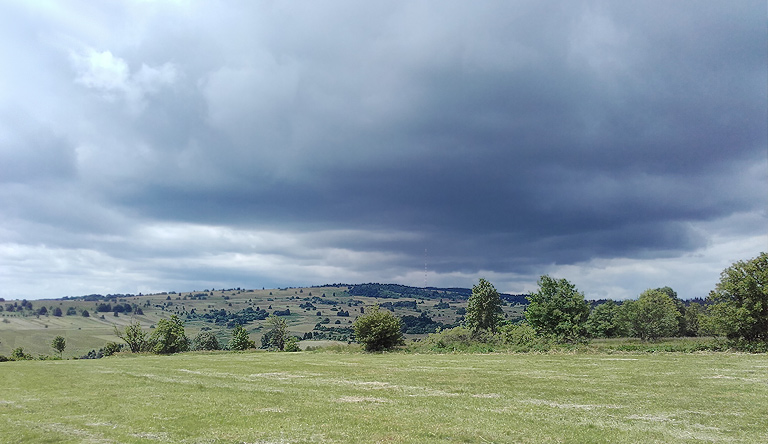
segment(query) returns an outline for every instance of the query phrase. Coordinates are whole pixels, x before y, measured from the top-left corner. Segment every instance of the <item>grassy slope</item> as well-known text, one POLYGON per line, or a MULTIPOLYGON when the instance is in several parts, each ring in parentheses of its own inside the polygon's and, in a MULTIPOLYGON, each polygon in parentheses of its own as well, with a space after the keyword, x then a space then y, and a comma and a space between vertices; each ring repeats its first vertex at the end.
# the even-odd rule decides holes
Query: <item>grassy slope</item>
MULTIPOLYGON (((31 315, 23 316, 18 313, 0 312, 0 318, 7 321, 0 322, 0 355, 8 356, 15 347, 22 347, 34 356, 45 354, 54 354, 50 345, 53 338, 58 335, 64 336, 67 342, 64 358, 82 356, 92 349, 98 349, 109 341, 122 342, 113 335, 113 326, 123 327, 133 319, 138 321, 146 328, 173 314, 178 314, 183 319, 193 308, 199 314, 222 309, 235 313, 248 307, 266 309, 271 313, 276 310, 290 309, 292 314, 288 319, 289 332, 300 335, 311 330, 318 321, 326 317, 332 320, 328 327, 348 327, 360 313, 360 306, 350 307, 346 305, 351 299, 362 300, 366 306, 384 302, 395 302, 397 299, 379 299, 363 297, 350 297, 346 292, 347 287, 326 287, 318 288, 257 290, 243 291, 215 291, 206 300, 194 300, 184 297, 198 292, 187 292, 169 295, 147 295, 124 298, 118 301, 142 306, 144 316, 121 315, 117 318, 111 313, 95 313, 97 302, 50 300, 32 300, 35 310, 42 306, 48 307, 50 313, 57 305, 65 314, 68 307, 75 307, 79 313, 85 308, 92 316, 84 319, 81 315, 56 317, 51 315, 38 317, 31 315), (306 311, 298 306, 311 296, 325 295, 324 299, 341 302, 337 307, 350 312, 350 317, 338 317, 330 309, 332 305, 316 304, 317 309, 306 311), (321 318, 316 315, 317 311, 323 312, 321 318), (341 324, 334 324, 337 319, 341 324)), ((451 302, 451 309, 434 309, 437 300, 426 300, 418 306, 422 310, 428 310, 433 319, 446 323, 453 323, 457 317, 455 307, 466 307, 466 300, 459 303, 451 302)), ((211 327, 225 343, 230 338, 230 332, 220 326, 198 321, 185 324, 188 336, 193 337, 204 327, 211 327)), ((251 338, 259 343, 264 322, 258 321, 245 326, 251 333, 251 338)), ((397 308, 396 315, 420 315, 415 310, 397 308)), ((505 306, 505 311, 513 316, 522 312, 520 307, 505 306)), ((4 306, 13 301, 0 302, 4 306)))
POLYGON ((0 434, 5 442, 178 442, 185 443, 214 442, 283 443, 324 442, 356 443, 377 442, 409 443, 570 442, 755 442, 768 442, 768 356, 739 354, 613 354, 441 355, 298 353, 243 353, 187 354, 172 356, 122 356, 90 361, 29 361, 0 363, 3 387, 0 391, 0 434))

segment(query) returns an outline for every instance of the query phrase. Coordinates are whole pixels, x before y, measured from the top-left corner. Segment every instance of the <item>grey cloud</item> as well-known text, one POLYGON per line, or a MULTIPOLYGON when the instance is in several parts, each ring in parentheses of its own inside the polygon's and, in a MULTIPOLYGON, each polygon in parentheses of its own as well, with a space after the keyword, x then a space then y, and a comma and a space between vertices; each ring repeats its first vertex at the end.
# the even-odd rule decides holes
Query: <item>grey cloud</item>
POLYGON ((575 266, 601 260, 671 258, 708 250, 725 228, 715 222, 748 213, 741 234, 751 240, 765 207, 767 109, 764 5, 759 2, 518 2, 461 3, 397 2, 376 5, 347 2, 305 5, 220 2, 98 5, 75 1, 67 12, 12 6, 1 48, 17 56, 17 68, 0 74, 18 87, 1 89, 0 155, 0 201, 5 207, 0 242, 91 249, 124 262, 177 260, 188 268, 163 265, 153 273, 137 265, 137 274, 159 284, 206 274, 205 283, 245 277, 248 262, 264 280, 277 271, 263 264, 266 256, 290 269, 296 279, 315 278, 337 271, 344 276, 412 279, 427 247, 433 272, 450 284, 494 272, 507 283, 528 282, 554 265, 575 266), (214 236, 197 241, 192 226, 244 232, 272 232, 280 235, 243 247, 214 236), (167 244, 152 228, 170 226, 167 236, 189 236, 167 244), (225 259, 205 262, 206 258, 246 258, 227 267, 225 259), (279 241, 280 236, 300 241, 304 247, 279 241), (343 254, 370 259, 348 262, 343 254))

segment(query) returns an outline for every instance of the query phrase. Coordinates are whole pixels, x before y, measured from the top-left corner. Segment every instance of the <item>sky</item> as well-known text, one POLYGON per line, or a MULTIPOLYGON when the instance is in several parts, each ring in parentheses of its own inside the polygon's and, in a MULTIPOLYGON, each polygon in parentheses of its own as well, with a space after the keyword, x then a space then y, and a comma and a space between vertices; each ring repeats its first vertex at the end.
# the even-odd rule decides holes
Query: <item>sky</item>
POLYGON ((6 1, 0 4, 0 295, 9 299, 230 288, 261 288, 371 282, 470 288, 482 276, 506 293, 534 292, 541 274, 570 280, 589 299, 632 299, 648 288, 671 286, 681 298, 707 297, 725 267, 768 250, 768 17, 765 0, 519 1, 169 1, 6 1))

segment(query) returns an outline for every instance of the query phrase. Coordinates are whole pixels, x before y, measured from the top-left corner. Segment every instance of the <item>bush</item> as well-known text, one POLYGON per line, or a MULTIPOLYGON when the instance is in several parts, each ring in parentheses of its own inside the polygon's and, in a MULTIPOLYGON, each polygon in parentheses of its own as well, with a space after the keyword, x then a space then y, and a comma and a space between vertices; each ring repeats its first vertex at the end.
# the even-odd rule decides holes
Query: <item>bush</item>
POLYGON ((100 350, 101 356, 111 356, 121 351, 124 346, 115 342, 107 342, 104 347, 100 350))
POLYGON ((506 325, 500 328, 500 335, 502 342, 512 347, 512 351, 524 352, 535 351, 549 351, 557 342, 555 337, 537 334, 536 330, 526 322, 521 322, 523 323, 506 325))
POLYGON ((299 338, 298 338, 294 336, 290 336, 286 342, 285 341, 284 351, 289 352, 298 352, 302 350, 299 346, 299 338))
POLYGON ((32 360, 33 358, 31 355, 25 354, 22 347, 17 347, 19 348, 14 349, 11 354, 10 359, 15 361, 28 360, 32 360))
POLYGON ((205 350, 220 350, 221 348, 217 338, 212 332, 208 331, 201 331, 193 340, 193 349, 198 351, 205 350))
POLYGON ((382 311, 378 306, 370 310, 368 314, 363 315, 357 318, 354 324, 354 331, 357 342, 362 343, 366 351, 381 351, 391 349, 404 343, 401 327, 401 320, 388 311, 382 311))

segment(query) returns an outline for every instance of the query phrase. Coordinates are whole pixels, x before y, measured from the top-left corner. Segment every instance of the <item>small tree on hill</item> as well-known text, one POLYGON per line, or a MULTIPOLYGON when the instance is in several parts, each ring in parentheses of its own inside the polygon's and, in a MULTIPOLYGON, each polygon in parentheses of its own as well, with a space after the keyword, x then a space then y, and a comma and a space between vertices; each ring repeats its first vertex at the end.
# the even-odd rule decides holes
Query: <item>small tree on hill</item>
POLYGON ((497 326, 502 318, 501 300, 497 291, 493 285, 486 280, 481 278, 478 284, 473 286, 471 295, 468 301, 466 312, 466 323, 473 331, 484 330, 488 330, 495 332, 497 326))
POLYGON ((230 350, 246 350, 250 348, 255 348, 254 342, 249 339, 249 335, 245 328, 240 325, 236 325, 232 332, 232 336, 230 340, 228 345, 230 350))
POLYGON ((366 351, 381 351, 393 348, 404 343, 401 329, 402 325, 400 319, 387 310, 382 310, 377 306, 366 313, 358 317, 355 321, 353 326, 356 340, 363 345, 366 351))
POLYGON ((53 340, 51 345, 53 349, 59 353, 61 357, 65 348, 66 348, 66 341, 64 337, 60 336, 56 336, 53 340))
POLYGON ((574 285, 565 279, 556 280, 545 274, 539 280, 539 291, 531 293, 527 298, 529 302, 525 315, 530 325, 539 333, 553 335, 563 340, 572 341, 583 337, 586 331, 585 324, 590 312, 589 306, 584 299, 583 293, 579 292, 574 285))

